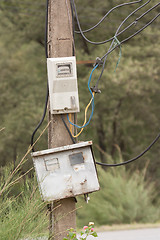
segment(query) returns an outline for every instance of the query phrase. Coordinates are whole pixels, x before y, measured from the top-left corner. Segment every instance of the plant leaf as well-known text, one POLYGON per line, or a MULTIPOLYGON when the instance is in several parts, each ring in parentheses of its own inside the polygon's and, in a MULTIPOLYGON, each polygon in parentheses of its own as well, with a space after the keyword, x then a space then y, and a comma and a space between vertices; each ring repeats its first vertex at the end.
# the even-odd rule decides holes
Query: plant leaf
POLYGON ((95 232, 94 231, 91 235, 95 237, 98 237, 97 233, 95 232))

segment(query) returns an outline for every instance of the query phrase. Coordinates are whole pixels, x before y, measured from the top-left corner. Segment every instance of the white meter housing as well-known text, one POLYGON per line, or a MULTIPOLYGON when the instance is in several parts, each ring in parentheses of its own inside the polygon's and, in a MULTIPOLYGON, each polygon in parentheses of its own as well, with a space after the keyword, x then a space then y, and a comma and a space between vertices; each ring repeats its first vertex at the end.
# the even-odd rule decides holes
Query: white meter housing
POLYGON ((55 58, 49 58, 47 59, 48 79, 49 89, 50 101, 50 105, 51 113, 54 114, 72 113, 79 112, 79 100, 78 93, 77 78, 76 63, 76 59, 73 55, 73 57, 55 58))
POLYGON ((66 146, 32 153, 32 156, 37 176, 39 186, 42 197, 44 201, 50 201, 72 197, 77 195, 90 193, 99 190, 99 185, 95 163, 91 146, 93 142, 89 141, 90 142, 83 142, 66 146))

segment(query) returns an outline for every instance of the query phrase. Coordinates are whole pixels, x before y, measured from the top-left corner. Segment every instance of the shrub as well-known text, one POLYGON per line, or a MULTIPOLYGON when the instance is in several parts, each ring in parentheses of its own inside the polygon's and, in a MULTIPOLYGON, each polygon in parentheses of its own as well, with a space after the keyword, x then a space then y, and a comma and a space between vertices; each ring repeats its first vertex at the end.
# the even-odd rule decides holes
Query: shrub
POLYGON ((125 223, 144 222, 142 223, 150 222, 154 222, 160 219, 160 212, 158 206, 156 207, 153 203, 156 196, 156 191, 154 187, 154 183, 146 182, 144 179, 145 169, 141 172, 137 171, 132 173, 129 171, 127 171, 125 167, 120 167, 116 168, 108 169, 106 171, 102 169, 98 169, 99 176, 101 189, 100 191, 92 194, 89 204, 84 203, 81 197, 79 199, 79 205, 84 206, 78 212, 78 225, 82 226, 86 223, 91 219, 95 220, 96 225, 115 224, 125 223))
MULTIPOLYGON (((1 194, 0 199, 0 203, 1 207, 0 212, 0 239, 5 240, 19 239, 25 237, 36 236, 40 236, 47 235, 47 230, 49 223, 49 218, 47 217, 49 213, 46 207, 47 203, 42 202, 37 185, 36 180, 34 179, 30 180, 27 176, 24 181, 19 181, 14 184, 1 194)), ((11 171, 7 171, 5 167, 5 174, 1 175, 1 180, 0 178, 1 186, 1 190, 11 171)))

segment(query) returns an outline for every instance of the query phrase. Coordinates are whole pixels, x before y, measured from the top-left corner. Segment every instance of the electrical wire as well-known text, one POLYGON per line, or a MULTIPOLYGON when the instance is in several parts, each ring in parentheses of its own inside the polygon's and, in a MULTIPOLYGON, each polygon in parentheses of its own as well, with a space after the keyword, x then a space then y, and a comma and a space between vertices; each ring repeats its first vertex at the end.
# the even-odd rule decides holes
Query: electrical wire
POLYGON ((106 167, 116 167, 125 165, 135 161, 142 157, 143 155, 149 151, 154 144, 158 141, 160 137, 160 132, 157 136, 149 146, 141 153, 137 156, 127 161, 121 163, 113 164, 109 164, 98 162, 95 163, 98 165, 100 165, 106 167))
MULTIPOLYGON (((114 37, 111 38, 100 42, 94 42, 90 40, 84 35, 84 31, 82 31, 78 16, 75 3, 74 0, 72 0, 73 7, 75 14, 76 19, 78 27, 82 36, 87 42, 95 45, 99 45, 104 44, 112 40, 114 40, 114 37)), ((139 7, 130 14, 128 15, 126 19, 128 20, 128 18, 135 14, 138 11, 150 3, 151 0, 148 0, 148 1, 139 7)), ((130 24, 120 32, 119 32, 117 36, 118 36, 130 28, 134 25, 135 25, 135 21, 132 21, 134 22, 130 24)), ((149 11, 147 11, 147 13, 151 11, 160 4, 156 4, 153 8, 149 9, 149 11)), ((137 2, 131 2, 126 5, 134 4, 140 1, 135 1, 137 2)), ((118 7, 120 6, 119 4, 118 7)))
MULTIPOLYGON (((104 15, 98 23, 94 25, 93 27, 90 28, 85 30, 82 30, 83 33, 89 32, 95 29, 95 28, 97 28, 106 18, 114 10, 125 5, 128 5, 128 3, 120 4, 120 5, 118 5, 112 8, 111 10, 110 10, 106 13, 106 15, 104 15)), ((105 43, 110 41, 113 40, 114 37, 111 38, 103 42, 105 43)), ((119 33, 119 36, 121 33, 124 32, 125 30, 127 30, 130 25, 122 31, 119 33)), ((77 34, 81 34, 81 32, 80 31, 75 31, 75 33, 77 33, 77 34)), ((158 6, 159 5, 159 3, 155 5, 152 9, 154 9, 156 7, 156 5, 158 6)), ((143 0, 137 1, 137 3, 140 2, 143 0)), ((133 2, 133 4, 136 3, 136 2, 133 2)), ((148 10, 145 15, 148 13, 148 10)), ((132 3, 129 3, 129 4, 132 4, 132 3)))
MULTIPOLYGON (((93 98, 91 98, 91 99, 87 106, 86 105, 85 113, 85 117, 83 125, 84 127, 87 121, 87 113, 88 109, 90 106, 93 100, 93 98)), ((70 131, 73 138, 78 138, 76 137, 81 136, 79 135, 83 132, 84 128, 85 127, 81 128, 81 129, 79 133, 75 135, 72 133, 72 127, 71 127, 70 131)), ((71 122, 71 118, 70 115, 72 114, 69 114, 69 119, 71 122)), ((93 93, 93 97, 95 95, 94 91, 93 93)), ((69 125, 72 126, 71 124, 69 125)))
POLYGON ((107 58, 107 56, 117 48, 121 43, 121 45, 129 40, 134 37, 141 32, 155 21, 160 15, 160 13, 157 15, 150 21, 139 30, 127 38, 121 41, 120 44, 118 44, 112 48, 110 48, 108 52, 101 58, 101 60, 105 59, 103 63, 103 65, 101 73, 98 79, 94 88, 95 90, 98 89, 98 85, 100 80, 102 76, 104 71, 105 65, 107 58))
MULTIPOLYGON (((105 60, 103 64, 102 73, 103 74, 104 69, 106 60, 108 55, 121 44, 127 41, 138 34, 139 33, 143 30, 159 17, 160 14, 159 14, 154 18, 147 24, 142 28, 135 33, 133 34, 129 37, 123 40, 120 44, 116 44, 116 46, 112 47, 114 48, 110 47, 109 51, 101 58, 102 61, 105 57, 105 60)), ((93 94, 89 85, 90 85, 92 74, 95 69, 100 65, 98 63, 95 68, 92 70, 88 83, 88 87, 90 92, 92 96, 92 112, 88 121, 84 126, 81 126, 81 127, 75 124, 74 124, 68 119, 71 125, 72 125, 78 128, 83 128, 88 125, 93 115, 94 109, 94 98, 93 94)), ((34 131, 31 138, 31 147, 33 144, 34 136, 37 131, 41 125, 44 119, 46 114, 48 101, 49 93, 49 88, 47 83, 47 91, 45 105, 44 112, 42 118, 37 126, 34 131)), ((48 30, 48 0, 46 2, 46 14, 45 33, 45 48, 46 58, 48 58, 47 40, 48 30)), ((115 36, 114 37, 110 39, 110 41, 113 40, 112 42, 113 44, 115 39, 114 38, 118 36, 123 32, 132 26, 133 23, 120 32, 118 34, 118 32, 120 28, 126 20, 130 17, 133 12, 120 24, 120 25, 116 32, 115 36)), ((73 142, 74 144, 75 142, 75 141, 63 117, 62 116, 62 120, 67 130, 68 131, 73 142)), ((134 13, 143 7, 148 4, 151 0, 150 0, 135 10, 134 13)), ((73 8, 76 15, 76 10, 74 0, 72 0, 72 3, 71 8, 73 8)), ((152 10, 149 9, 149 10, 139 17, 136 21, 137 21, 147 14, 147 13, 152 10)), ((79 25, 80 33, 82 30, 82 36, 84 35, 82 29, 81 31, 80 23, 79 25)), ((136 1, 136 2, 129 3, 132 4, 137 3, 142 1, 136 1)), ((158 4, 151 9, 156 8, 154 7, 160 4, 158 4)), ((129 5, 130 4, 125 4, 125 5, 129 5)), ((78 20, 78 15, 77 14, 77 18, 78 20)), ((34 151, 34 148, 31 150, 34 151)), ((118 6, 114 7, 117 8, 118 6)), ((80 21, 77 21, 77 22, 78 23, 80 21)), ((98 26, 100 24, 99 22, 98 26)), ((112 11, 114 10, 113 8, 112 11)), ((112 44, 110 45, 113 46, 112 44)))
MULTIPOLYGON (((128 37, 120 42, 120 44, 122 44, 129 40, 141 32, 150 25, 159 17, 160 13, 158 14, 151 20, 140 29, 133 34, 128 37)), ((150 12, 151 10, 159 5, 160 5, 160 3, 159 3, 154 6, 154 7, 143 14, 133 22, 136 23, 137 23, 138 20, 142 18, 142 17, 146 15, 146 13, 150 12)), ((115 34, 116 38, 118 36, 118 32, 120 28, 128 19, 131 15, 127 17, 120 25, 117 30, 115 34)), ((101 59, 102 60, 116 48, 120 45, 119 44, 116 46, 111 50, 106 53, 101 59)))
POLYGON ((49 0, 46 0, 46 9, 45 24, 45 53, 47 59, 48 57, 48 48, 47 44, 48 38, 48 14, 49 0))
MULTIPOLYGON (((93 42, 86 38, 82 31, 78 17, 74 0, 72 0, 73 7, 75 12, 75 15, 80 32, 83 38, 88 42, 96 45, 103 44, 107 42, 112 40, 112 42, 108 51, 101 59, 101 62, 104 58, 103 66, 99 77, 93 89, 96 92, 98 92, 98 85, 101 78, 103 74, 107 58, 110 53, 121 44, 135 36, 144 29, 152 23, 158 16, 154 17, 156 18, 152 20, 138 31, 134 34, 127 38, 120 42, 122 43, 119 44, 115 44, 117 45, 112 48, 112 47, 114 44, 115 40, 120 34, 128 29, 132 26, 134 25, 143 17, 159 5, 160 3, 157 4, 148 10, 130 24, 124 29, 120 32, 119 31, 123 24, 133 15, 138 11, 150 3, 151 0, 149 0, 133 11, 125 18, 119 26, 113 38, 111 38, 102 42, 93 42)), ((135 2, 131 2, 130 4, 135 4, 133 3, 141 2, 139 1, 135 2)), ((115 7, 118 7, 122 5, 119 5, 115 7)), ((112 9, 109 11, 110 12, 112 9)))
MULTIPOLYGON (((43 115, 40 121, 35 129, 32 134, 31 139, 31 146, 33 146, 34 143, 34 137, 38 129, 39 129, 43 122, 46 115, 47 108, 48 102, 48 97, 49 93, 48 84, 47 85, 47 92, 46 97, 44 110, 43 115)), ((34 147, 32 147, 32 151, 32 152, 36 151, 34 149, 34 147)))
POLYGON ((73 136, 72 135, 72 134, 66 123, 64 119, 64 117, 61 113, 61 118, 68 132, 73 143, 75 144, 76 142, 73 136))
MULTIPOLYGON (((88 29, 84 30, 82 30, 83 33, 89 32, 93 30, 99 26, 109 15, 109 14, 115 10, 116 9, 124 6, 133 4, 142 2, 142 0, 138 0, 140 1, 135 1, 133 2, 120 4, 116 6, 111 9, 101 18, 99 22, 92 27, 88 29)), ((74 32, 80 34, 81 34, 81 31, 76 31, 74 32)))
MULTIPOLYGON (((89 125, 90 122, 93 116, 94 110, 94 95, 90 87, 90 83, 92 78, 93 73, 98 66, 99 65, 96 65, 91 72, 88 82, 88 88, 92 98, 92 102, 91 100, 92 104, 92 111, 90 116, 88 122, 81 126, 78 125, 71 122, 69 118, 69 116, 67 113, 67 118, 70 124, 75 127, 81 129, 89 125)), ((88 111, 88 106, 86 108, 88 111)))
MULTIPOLYGON (((39 129, 43 122, 46 115, 48 102, 49 94, 49 90, 48 81, 47 84, 47 92, 45 101, 45 105, 43 115, 40 121, 35 129, 32 134, 31 139, 31 146, 33 146, 34 141, 34 137, 38 129, 39 129)), ((48 37, 48 3, 49 5, 48 1, 50 0, 47 0, 46 3, 46 12, 45 27, 45 50, 46 58, 48 58, 47 40, 48 39, 47 35, 48 37)), ((34 147, 32 147, 32 152, 34 152, 34 147)))
POLYGON ((70 1, 70 3, 72 15, 72 29, 73 43, 74 41, 73 46, 73 56, 75 56, 75 26, 74 15, 73 6, 71 0, 70 1))
MULTIPOLYGON (((104 58, 103 66, 99 77, 94 88, 95 90, 96 91, 97 91, 99 82, 103 74, 106 62, 108 55, 112 52, 118 47, 129 40, 134 37, 141 32, 155 21, 160 15, 160 13, 157 15, 151 20, 140 29, 133 34, 128 37, 120 42, 120 44, 116 44, 112 49, 112 47, 114 43, 114 40, 113 40, 107 53, 101 58, 100 57, 101 62, 104 58)), ((128 19, 133 13, 133 12, 128 16, 124 20, 119 26, 115 34, 115 38, 116 36, 117 38, 118 32, 122 26, 128 19)), ((140 19, 145 15, 146 15, 146 12, 143 14, 138 18, 137 18, 136 22, 140 19)), ((160 3, 159 3, 154 6, 154 7, 160 5, 160 3)), ((149 11, 148 9, 147 14, 149 11)), ((152 7, 151 11, 153 9, 152 7)))
MULTIPOLYGON (((35 135, 37 131, 43 122, 46 114, 48 102, 49 94, 49 90, 48 81, 47 84, 47 92, 46 96, 44 112, 42 118, 37 126, 34 131, 31 137, 31 146, 33 146, 34 138, 35 135)), ((47 0, 46 3, 46 11, 45 28, 45 54, 47 59, 48 57, 48 49, 47 45, 48 37, 47 38, 48 34, 48 10, 49 0, 47 0)), ((71 132, 68 127, 64 119, 63 115, 61 115, 61 118, 64 124, 64 125, 66 128, 74 144, 76 143, 75 139, 73 138, 71 132)), ((72 15, 73 13, 73 9, 71 5, 72 15)), ((73 55, 75 54, 74 51, 74 45, 73 48, 73 55)), ((74 29, 73 31, 73 39, 74 37, 74 29)), ((34 146, 32 149, 33 153, 34 151, 34 146)), ((73 26, 75 25, 72 22, 73 26)))
MULTIPOLYGON (((151 24, 158 18, 160 14, 159 14, 146 24, 140 29, 130 36, 119 43, 116 44, 116 46, 112 47, 114 43, 114 42, 117 38, 117 43, 118 41, 117 36, 121 34, 119 33, 118 33, 123 24, 134 14, 149 3, 152 0, 150 0, 135 10, 124 19, 124 20, 119 26, 113 38, 112 37, 112 42, 110 47, 107 53, 100 59, 101 61, 104 59, 102 70, 102 71, 94 89, 92 89, 98 91, 98 83, 100 79, 102 76, 107 58, 110 53, 115 49, 120 46, 121 46, 121 44, 129 40, 138 34, 151 24)), ((145 153, 149 151, 154 144, 159 140, 160 136, 160 134, 158 134, 158 135, 154 140, 144 151, 134 158, 129 160, 122 163, 114 164, 108 164, 97 162, 95 163, 102 166, 112 167, 115 167, 125 165, 137 160, 142 157, 145 153)), ((85 31, 82 31, 77 14, 75 5, 74 0, 72 0, 75 13, 78 26, 81 34, 84 39, 88 42, 96 45, 106 43, 106 42, 111 40, 111 39, 101 42, 93 42, 86 38, 84 34, 85 31)), ((157 4, 148 10, 139 17, 125 29, 124 28, 123 32, 127 29, 129 28, 147 14, 159 5, 160 3, 157 4)), ((98 25, 96 25, 90 29, 88 30, 92 30, 100 24, 102 22, 99 22, 98 25)), ((104 18, 100 19, 103 20, 103 19, 104 18)))

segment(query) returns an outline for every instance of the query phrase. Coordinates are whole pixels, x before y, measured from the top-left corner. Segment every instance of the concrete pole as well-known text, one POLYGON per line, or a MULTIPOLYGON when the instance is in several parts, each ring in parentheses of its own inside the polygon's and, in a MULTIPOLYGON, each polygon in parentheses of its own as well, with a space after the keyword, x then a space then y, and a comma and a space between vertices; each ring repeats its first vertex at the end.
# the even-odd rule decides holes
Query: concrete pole
MULTIPOLYGON (((48 25, 48 55, 50 58, 63 57, 69 57, 73 55, 73 47, 74 41, 73 43, 72 24, 72 16, 71 11, 70 0, 49 0, 48 25)), ((75 198, 67 198, 51 204, 50 223, 50 232, 52 236, 50 239, 58 240, 62 240, 67 234, 66 230, 70 228, 76 228, 76 213, 75 198), (60 206, 56 208, 59 204, 60 206)), ((72 144, 72 141, 63 123, 60 115, 51 115, 50 110, 49 111, 49 120, 51 123, 49 127, 48 138, 48 147, 51 148, 72 144)), ((72 115, 72 121, 74 121, 74 117, 72 115)), ((64 115, 64 116, 66 120, 66 116, 64 115)))

